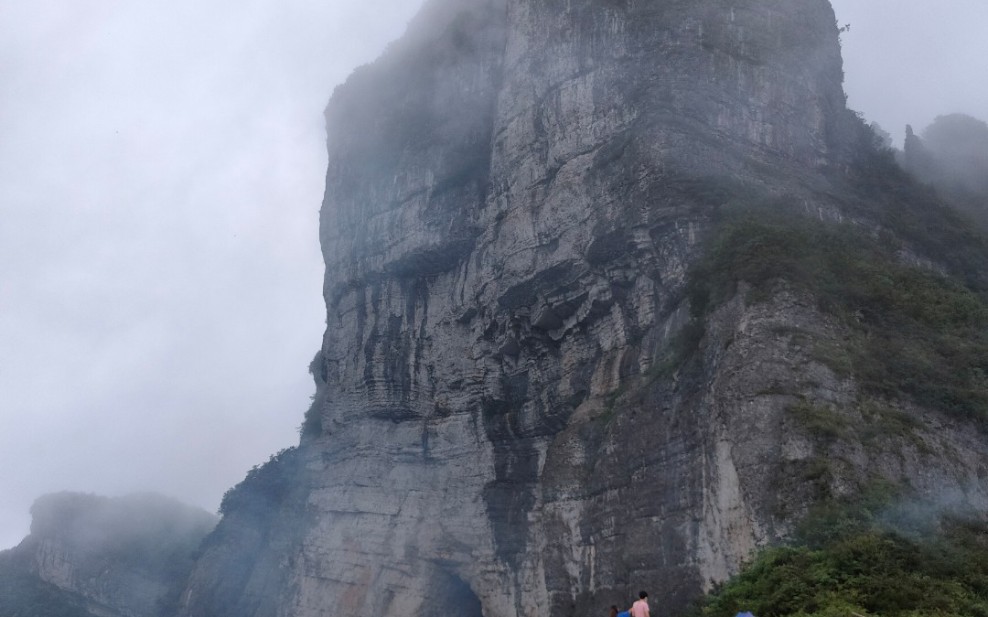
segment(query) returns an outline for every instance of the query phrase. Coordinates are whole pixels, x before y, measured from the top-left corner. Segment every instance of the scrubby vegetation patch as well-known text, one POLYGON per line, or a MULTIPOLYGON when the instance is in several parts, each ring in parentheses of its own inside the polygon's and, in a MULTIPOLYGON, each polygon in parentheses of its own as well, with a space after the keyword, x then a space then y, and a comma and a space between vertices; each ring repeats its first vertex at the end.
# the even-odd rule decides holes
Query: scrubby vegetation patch
POLYGON ((689 289, 696 325, 716 306, 736 293, 741 282, 751 285, 746 300, 756 302, 770 298, 780 281, 815 298, 821 309, 847 325, 850 336, 841 348, 825 342, 814 347, 814 356, 832 368, 838 375, 851 377, 870 394, 892 399, 902 397, 928 407, 988 422, 988 305, 984 291, 960 284, 944 272, 903 261, 900 247, 888 235, 872 234, 858 226, 822 222, 794 214, 779 205, 730 213, 720 224, 704 260, 694 270, 689 289))

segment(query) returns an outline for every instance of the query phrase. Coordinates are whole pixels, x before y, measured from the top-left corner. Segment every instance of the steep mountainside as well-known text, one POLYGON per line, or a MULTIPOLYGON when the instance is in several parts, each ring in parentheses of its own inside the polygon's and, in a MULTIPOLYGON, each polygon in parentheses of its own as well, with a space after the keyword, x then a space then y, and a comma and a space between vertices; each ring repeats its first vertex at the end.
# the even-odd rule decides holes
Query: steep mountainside
POLYGON ((155 617, 174 614, 179 594, 191 569, 199 544, 215 525, 215 516, 156 495, 136 495, 113 499, 85 494, 61 493, 42 497, 33 505, 31 534, 18 546, 0 554, 0 614, 21 616, 104 617, 155 617))
MULTIPOLYGON (((445 0, 430 3, 405 37, 336 91, 327 109, 329 165, 320 234, 326 266, 327 331, 312 367, 318 389, 298 448, 281 453, 228 494, 223 513, 183 597, 181 615, 332 616, 595 616, 645 587, 671 616, 736 569, 758 547, 786 537, 814 504, 859 493, 883 481, 928 496, 988 506, 988 447, 981 431, 983 384, 973 372, 942 398, 906 381, 935 375, 876 361, 887 351, 873 346, 887 322, 868 310, 884 301, 867 293, 886 282, 927 281, 930 299, 956 290, 959 315, 937 342, 937 354, 980 325, 980 295, 941 276, 964 273, 964 247, 984 248, 957 226, 923 242, 916 229, 943 210, 923 200, 871 148, 871 135, 845 107, 837 27, 827 0, 636 1, 632 0, 445 0), (860 303, 824 301, 840 281, 861 285, 860 303), (846 237, 852 261, 807 249, 846 237), (814 227, 792 234, 777 221, 810 217, 814 227)), ((916 338, 943 325, 918 316, 916 338)), ((975 272, 962 284, 984 290, 975 272)))

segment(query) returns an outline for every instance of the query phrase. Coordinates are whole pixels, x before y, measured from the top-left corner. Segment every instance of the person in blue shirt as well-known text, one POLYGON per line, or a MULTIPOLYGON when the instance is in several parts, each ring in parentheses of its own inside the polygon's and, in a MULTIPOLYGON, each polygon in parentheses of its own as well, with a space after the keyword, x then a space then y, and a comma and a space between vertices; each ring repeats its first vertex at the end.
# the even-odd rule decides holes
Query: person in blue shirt
POLYGON ((619 612, 616 605, 612 605, 610 609, 610 617, 630 617, 630 611, 625 611, 619 612))

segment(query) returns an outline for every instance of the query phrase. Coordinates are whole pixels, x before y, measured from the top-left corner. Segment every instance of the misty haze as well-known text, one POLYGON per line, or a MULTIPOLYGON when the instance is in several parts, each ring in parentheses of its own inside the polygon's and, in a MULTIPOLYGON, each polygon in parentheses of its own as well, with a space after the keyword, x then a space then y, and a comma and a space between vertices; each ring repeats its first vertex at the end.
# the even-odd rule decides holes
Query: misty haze
POLYGON ((944 8, 913 0, 664 1, 386 0, 233 4, 227 0, 149 4, 0 0, 0 129, 0 249, 2 257, 0 492, 0 615, 87 617, 358 616, 595 616, 650 604, 654 615, 685 616, 988 615, 988 380, 988 88, 983 80, 988 4, 959 0, 944 8))

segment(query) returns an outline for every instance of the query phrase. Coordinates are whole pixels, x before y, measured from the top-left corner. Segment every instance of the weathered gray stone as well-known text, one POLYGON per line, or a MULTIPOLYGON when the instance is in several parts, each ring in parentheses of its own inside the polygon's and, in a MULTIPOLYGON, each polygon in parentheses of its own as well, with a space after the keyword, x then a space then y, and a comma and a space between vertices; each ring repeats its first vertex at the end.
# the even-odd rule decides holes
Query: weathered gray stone
POLYGON ((934 419, 916 438, 929 443, 937 432, 956 434, 956 456, 947 464, 931 449, 904 450, 894 435, 876 452, 819 442, 796 426, 786 409, 805 398, 850 414, 857 387, 813 357, 791 332, 840 345, 842 332, 807 300, 786 289, 761 302, 745 303, 742 293, 712 314, 695 363, 672 371, 661 366, 689 315, 684 283, 715 211, 749 190, 786 198, 795 208, 838 217, 840 204, 826 195, 823 169, 845 167, 855 119, 845 108, 835 16, 826 0, 643 1, 631 0, 453 0, 432 3, 404 40, 337 90, 328 108, 329 168, 321 221, 328 328, 313 366, 318 388, 289 491, 261 518, 237 509, 228 511, 189 586, 182 615, 339 616, 483 615, 487 617, 596 615, 645 587, 672 615, 702 591, 732 574, 757 546, 784 537, 822 489, 839 492, 876 473, 895 481, 915 474, 920 490, 948 484, 981 505, 987 496, 977 474, 987 447, 945 419, 934 419), (828 475, 807 483, 806 468, 825 455, 838 461, 828 475))

